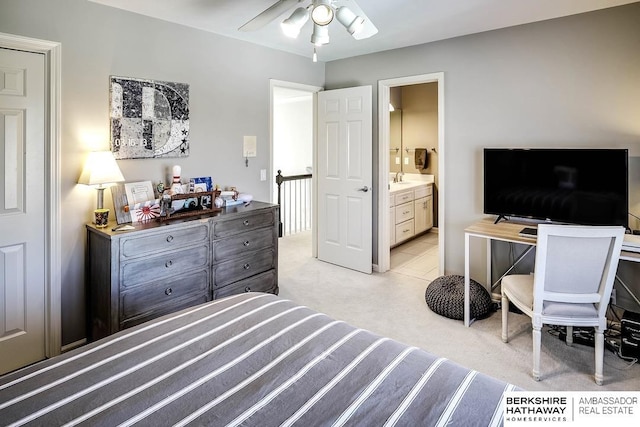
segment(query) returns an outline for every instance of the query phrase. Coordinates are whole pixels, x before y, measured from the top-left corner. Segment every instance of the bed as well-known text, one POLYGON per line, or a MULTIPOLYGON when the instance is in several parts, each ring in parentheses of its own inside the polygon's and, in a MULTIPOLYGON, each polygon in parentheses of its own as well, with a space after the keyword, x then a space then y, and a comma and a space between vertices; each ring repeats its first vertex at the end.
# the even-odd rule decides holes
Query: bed
POLYGON ((503 421, 502 398, 513 386, 420 350, 371 333, 271 294, 247 293, 218 300, 178 312, 123 331, 75 350, 0 378, 0 425, 89 425, 94 426, 137 425, 288 426, 350 425, 367 426, 397 425, 408 426, 428 425, 479 426, 501 425, 503 421))

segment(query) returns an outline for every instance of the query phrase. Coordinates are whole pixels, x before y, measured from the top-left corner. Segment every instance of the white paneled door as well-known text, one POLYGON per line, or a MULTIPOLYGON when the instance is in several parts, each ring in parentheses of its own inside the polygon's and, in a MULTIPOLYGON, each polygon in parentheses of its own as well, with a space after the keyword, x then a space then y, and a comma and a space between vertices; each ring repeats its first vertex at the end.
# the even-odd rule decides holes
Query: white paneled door
POLYGON ((372 267, 372 91, 370 86, 365 86, 319 92, 318 99, 317 172, 318 236, 318 259, 362 272, 371 273, 372 267))
POLYGON ((45 184, 45 59, 44 55, 0 48, 0 172, 2 179, 0 186, 0 374, 13 370, 45 358, 45 221, 46 217, 45 184))

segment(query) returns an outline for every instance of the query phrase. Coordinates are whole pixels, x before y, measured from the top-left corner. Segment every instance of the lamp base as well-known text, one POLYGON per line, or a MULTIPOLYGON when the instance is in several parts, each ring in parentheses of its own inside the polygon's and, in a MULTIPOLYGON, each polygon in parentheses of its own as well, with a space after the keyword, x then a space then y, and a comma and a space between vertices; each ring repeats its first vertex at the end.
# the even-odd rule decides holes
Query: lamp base
POLYGON ((102 228, 107 227, 108 221, 108 219, 109 209, 97 209, 94 211, 95 223, 97 228, 102 228))

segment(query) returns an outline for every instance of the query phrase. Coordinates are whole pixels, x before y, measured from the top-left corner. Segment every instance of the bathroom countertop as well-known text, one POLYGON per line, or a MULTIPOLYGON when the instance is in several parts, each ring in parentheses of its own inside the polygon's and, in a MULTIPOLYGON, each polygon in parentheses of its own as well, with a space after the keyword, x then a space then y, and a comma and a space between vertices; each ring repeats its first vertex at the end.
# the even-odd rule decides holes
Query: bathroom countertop
POLYGON ((430 174, 411 174, 409 173, 405 174, 401 177, 402 181, 400 182, 393 182, 397 175, 394 173, 390 173, 389 178, 389 189, 390 193, 395 193, 406 190, 411 190, 417 187, 427 184, 434 184, 435 180, 435 176, 430 174))
POLYGON ((427 185, 433 183, 426 181, 404 181, 400 182, 395 182, 397 183, 391 182, 389 185, 389 190, 391 194, 396 193, 401 191, 412 190, 418 187, 427 185))

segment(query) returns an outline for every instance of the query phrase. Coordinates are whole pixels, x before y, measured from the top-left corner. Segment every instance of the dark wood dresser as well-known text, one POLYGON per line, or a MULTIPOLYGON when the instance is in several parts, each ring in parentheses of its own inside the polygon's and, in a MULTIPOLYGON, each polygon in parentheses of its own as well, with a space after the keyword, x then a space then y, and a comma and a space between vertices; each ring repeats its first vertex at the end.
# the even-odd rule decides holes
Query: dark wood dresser
POLYGON ((211 216, 147 223, 135 225, 135 230, 112 232, 115 223, 100 229, 93 224, 87 225, 87 245, 85 278, 87 297, 88 340, 95 340, 123 329, 181 309, 233 294, 252 291, 278 293, 278 206, 261 202, 253 202, 247 206, 240 205, 229 207, 211 216))

